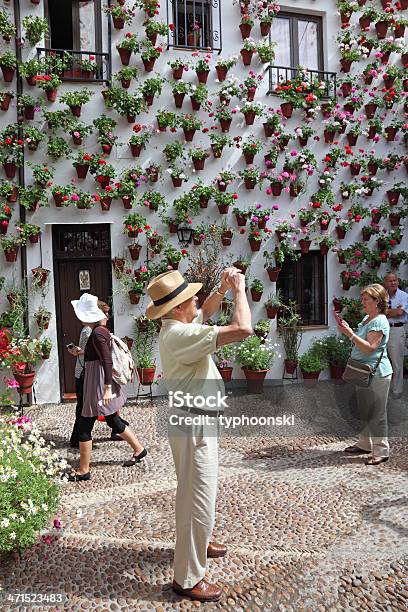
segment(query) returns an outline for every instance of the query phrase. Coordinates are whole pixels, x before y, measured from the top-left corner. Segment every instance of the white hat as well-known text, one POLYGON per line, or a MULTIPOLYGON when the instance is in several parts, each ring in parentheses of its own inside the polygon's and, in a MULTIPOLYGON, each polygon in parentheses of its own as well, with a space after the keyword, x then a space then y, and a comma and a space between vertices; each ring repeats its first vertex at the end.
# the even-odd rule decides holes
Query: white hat
POLYGON ((106 314, 102 310, 98 308, 97 301, 98 303, 98 297, 87 293, 81 295, 80 300, 72 300, 71 303, 74 309, 76 315, 79 320, 85 323, 95 323, 100 321, 106 318, 106 314))

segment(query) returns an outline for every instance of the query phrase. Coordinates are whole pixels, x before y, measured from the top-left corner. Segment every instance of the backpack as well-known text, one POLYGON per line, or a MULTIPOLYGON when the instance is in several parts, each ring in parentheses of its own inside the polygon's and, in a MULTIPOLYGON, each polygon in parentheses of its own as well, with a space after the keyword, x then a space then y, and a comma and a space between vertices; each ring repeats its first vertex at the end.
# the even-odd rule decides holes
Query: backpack
POLYGON ((111 349, 113 366, 112 369, 112 378, 118 385, 125 385, 133 380, 135 365, 128 346, 119 338, 113 334, 111 334, 111 349))

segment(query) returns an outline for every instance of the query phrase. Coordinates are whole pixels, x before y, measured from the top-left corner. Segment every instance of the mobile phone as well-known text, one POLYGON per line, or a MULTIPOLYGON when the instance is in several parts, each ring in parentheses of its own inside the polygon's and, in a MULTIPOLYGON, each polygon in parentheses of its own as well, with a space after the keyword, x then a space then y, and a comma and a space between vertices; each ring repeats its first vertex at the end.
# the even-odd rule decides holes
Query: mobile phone
POLYGON ((74 343, 71 342, 65 346, 67 347, 65 348, 69 349, 73 349, 75 347, 74 343))
POLYGON ((333 311, 334 316, 336 321, 339 325, 342 325, 343 324, 343 320, 340 318, 339 314, 335 311, 333 311))

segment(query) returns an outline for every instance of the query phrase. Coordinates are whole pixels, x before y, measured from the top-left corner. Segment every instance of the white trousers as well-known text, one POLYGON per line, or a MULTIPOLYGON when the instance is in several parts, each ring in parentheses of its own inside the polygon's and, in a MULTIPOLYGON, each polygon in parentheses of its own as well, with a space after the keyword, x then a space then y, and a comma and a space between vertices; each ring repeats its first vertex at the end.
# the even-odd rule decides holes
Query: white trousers
POLYGON ((177 477, 176 510, 176 541, 174 557, 174 579, 183 588, 191 588, 205 577, 207 558, 207 547, 210 541, 215 519, 215 509, 217 489, 218 465, 218 440, 217 436, 206 437, 202 425, 192 426, 190 433, 168 437, 173 456, 177 477))
POLYGON ((373 377, 370 387, 366 388, 357 388, 357 398, 358 406, 363 418, 367 423, 360 435, 356 446, 364 450, 372 452, 372 456, 377 457, 389 457, 389 445, 387 435, 388 431, 387 422, 387 403, 391 380, 391 375, 384 377, 373 377))
POLYGON ((387 346, 387 351, 393 367, 393 374, 391 386, 391 392, 396 395, 402 394, 403 390, 403 367, 405 351, 405 326, 399 327, 391 327, 389 339, 387 346))

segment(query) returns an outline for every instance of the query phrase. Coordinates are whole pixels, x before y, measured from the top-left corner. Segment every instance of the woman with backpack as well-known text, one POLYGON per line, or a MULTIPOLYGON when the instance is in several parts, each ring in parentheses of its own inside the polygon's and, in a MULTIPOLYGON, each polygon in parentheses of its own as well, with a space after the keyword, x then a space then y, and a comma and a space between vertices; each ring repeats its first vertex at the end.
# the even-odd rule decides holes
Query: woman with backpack
POLYGON ((134 453, 131 459, 125 462, 123 466, 132 466, 139 462, 147 455, 147 451, 140 443, 136 437, 118 413, 125 403, 126 399, 121 387, 112 378, 111 334, 105 325, 106 321, 106 314, 98 308, 98 300, 96 296, 85 293, 78 299, 71 302, 78 319, 88 324, 93 329, 86 345, 84 354, 85 370, 82 413, 78 423, 80 452, 80 462, 78 471, 69 477, 69 481, 84 481, 90 479, 90 463, 92 447, 92 430, 98 416, 104 416, 107 425, 116 431, 132 448, 134 453))

